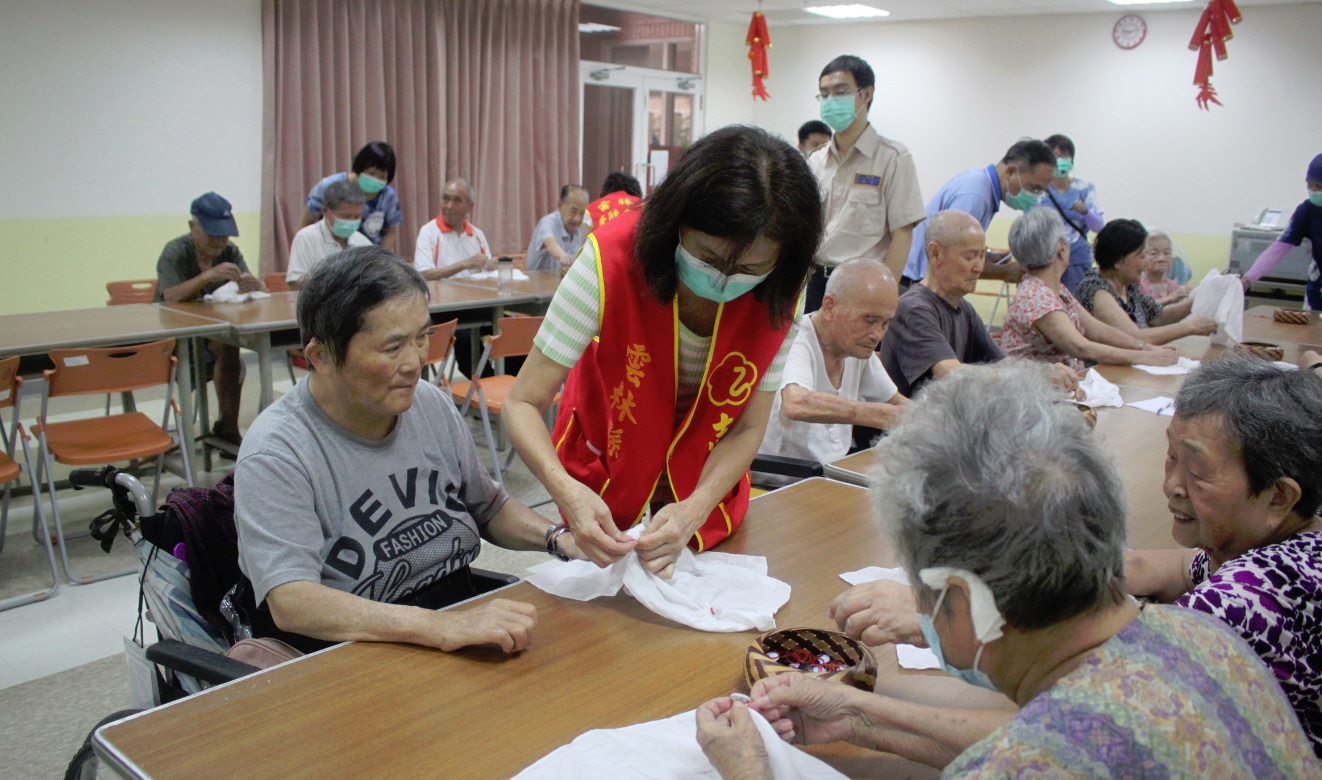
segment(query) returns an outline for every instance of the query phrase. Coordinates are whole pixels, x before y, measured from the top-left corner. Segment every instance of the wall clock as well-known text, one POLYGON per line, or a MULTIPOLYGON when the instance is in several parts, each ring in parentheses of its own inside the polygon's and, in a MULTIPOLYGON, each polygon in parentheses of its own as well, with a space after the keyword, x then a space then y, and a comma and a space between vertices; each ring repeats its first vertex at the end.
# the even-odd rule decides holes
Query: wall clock
POLYGON ((1136 14, 1127 14, 1119 19, 1115 24, 1112 31, 1113 42, 1120 48, 1126 50, 1134 49, 1142 43, 1145 38, 1147 29, 1144 19, 1136 14))

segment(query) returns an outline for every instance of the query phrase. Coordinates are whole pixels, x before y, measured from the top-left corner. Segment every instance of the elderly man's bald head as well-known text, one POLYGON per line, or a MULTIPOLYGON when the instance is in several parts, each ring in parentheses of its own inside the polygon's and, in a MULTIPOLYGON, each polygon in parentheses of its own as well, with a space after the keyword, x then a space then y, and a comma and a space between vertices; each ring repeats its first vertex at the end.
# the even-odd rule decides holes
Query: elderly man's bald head
POLYGON ((978 236, 978 240, 985 240, 985 234, 979 221, 966 212, 952 209, 939 212, 930 218, 926 230, 926 239, 929 245, 928 252, 930 257, 930 246, 933 242, 947 249, 978 236))
POLYGON ((862 258, 857 258, 845 262, 836 267, 828 278, 824 294, 832 296, 839 302, 852 301, 861 296, 865 297, 880 294, 886 286, 898 288, 890 270, 882 263, 862 258))
POLYGON ((819 338, 830 343, 832 351, 864 359, 870 356, 884 336, 889 322, 895 315, 899 296, 898 287, 890 271, 881 262, 865 259, 854 259, 841 264, 831 274, 827 282, 822 308, 814 318, 819 338))

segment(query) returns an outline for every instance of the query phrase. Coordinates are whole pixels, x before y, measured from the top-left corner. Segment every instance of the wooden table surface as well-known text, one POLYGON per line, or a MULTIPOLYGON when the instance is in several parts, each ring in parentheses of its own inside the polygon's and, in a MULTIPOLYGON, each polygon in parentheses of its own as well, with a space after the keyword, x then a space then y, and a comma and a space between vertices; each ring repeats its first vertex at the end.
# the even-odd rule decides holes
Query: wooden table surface
MULTIPOLYGON (((535 295, 539 302, 547 302, 553 297, 559 286, 562 277, 558 271, 526 271, 529 280, 515 280, 512 287, 516 293, 535 295)), ((482 287, 486 289, 496 289, 499 282, 495 279, 475 279, 470 277, 450 278, 451 283, 482 287)))
MULTIPOLYGON (((1166 449, 1166 433, 1171 418, 1128 406, 1098 409, 1098 421, 1094 432, 1117 465, 1124 488, 1127 508, 1128 545, 1136 549, 1149 548, 1172 548, 1176 546, 1170 534, 1172 521, 1162 487, 1166 449)), ((877 462, 876 450, 868 449, 831 463, 833 467, 859 475, 870 475, 877 462)), ((1161 394, 1150 389, 1121 386, 1120 391, 1125 404, 1150 399, 1161 394)))
POLYGON ((1244 340, 1251 340, 1273 342, 1290 342, 1304 344, 1322 344, 1322 323, 1317 312, 1308 312, 1309 322, 1305 325, 1288 324, 1276 322, 1273 318, 1276 308, 1291 308, 1261 305, 1248 308, 1244 314, 1244 340))
MULTIPOLYGON (((138 776, 159 778, 240 777, 386 777, 507 778, 588 729, 620 727, 685 712, 712 697, 743 689, 743 655, 754 633, 711 634, 684 628, 654 615, 625 595, 583 603, 552 597, 523 582, 497 594, 536 604, 540 618, 531 648, 513 658, 473 651, 448 654, 413 646, 360 643, 342 645, 103 729, 96 741, 103 756, 111 751, 130 757, 138 776)), ((863 489, 817 478, 754 499, 743 528, 721 550, 767 556, 770 575, 792 584, 792 597, 777 615, 777 626, 834 627, 825 612, 831 599, 847 587, 837 574, 869 565, 894 565, 863 489)), ((1005 705, 1000 695, 975 690, 938 672, 897 672, 892 646, 878 651, 889 694, 936 704, 1005 705)), ((853 777, 937 777, 936 771, 892 756, 881 756, 846 746, 829 746, 813 751, 853 777)))
POLYGON ((0 315, 0 355, 27 355, 44 353, 57 348, 112 346, 160 339, 211 335, 226 330, 225 323, 199 314, 179 312, 157 304, 128 304, 87 309, 21 314, 0 315))

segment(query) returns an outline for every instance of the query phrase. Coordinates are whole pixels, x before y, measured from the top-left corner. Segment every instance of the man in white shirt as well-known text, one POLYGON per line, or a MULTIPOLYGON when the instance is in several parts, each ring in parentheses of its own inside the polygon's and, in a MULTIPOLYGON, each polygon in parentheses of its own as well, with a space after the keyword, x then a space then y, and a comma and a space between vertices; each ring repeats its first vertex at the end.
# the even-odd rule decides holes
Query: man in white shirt
POLYGON ((293 239, 286 279, 291 289, 298 289, 304 277, 325 258, 346 248, 371 245, 371 240, 358 231, 365 202, 365 196, 360 187, 347 181, 332 182, 324 191, 322 217, 318 221, 299 230, 293 239))
POLYGON ((492 268, 494 261, 489 245, 483 232, 468 221, 474 205, 474 193, 470 184, 460 177, 447 183, 443 191, 440 214, 433 220, 426 223, 419 232, 415 246, 414 266, 427 281, 453 277, 465 277, 492 268))
POLYGON ((886 429, 894 427, 909 399, 898 392, 875 352, 898 305, 898 288, 891 273, 878 261, 855 258, 839 265, 828 279, 821 309, 800 321, 800 328, 788 355, 781 390, 777 393, 760 454, 794 457, 825 463, 844 457, 852 446, 852 425, 886 429))

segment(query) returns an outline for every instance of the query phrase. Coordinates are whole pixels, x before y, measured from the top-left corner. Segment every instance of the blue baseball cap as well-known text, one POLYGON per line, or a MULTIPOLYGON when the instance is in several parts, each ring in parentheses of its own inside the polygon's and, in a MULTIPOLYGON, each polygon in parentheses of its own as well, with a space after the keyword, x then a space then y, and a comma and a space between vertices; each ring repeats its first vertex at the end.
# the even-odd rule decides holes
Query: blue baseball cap
POLYGON ((208 192, 192 201, 190 213, 199 223, 204 231, 210 236, 225 236, 234 237, 240 235, 233 217, 230 203, 223 197, 213 192, 208 192))

